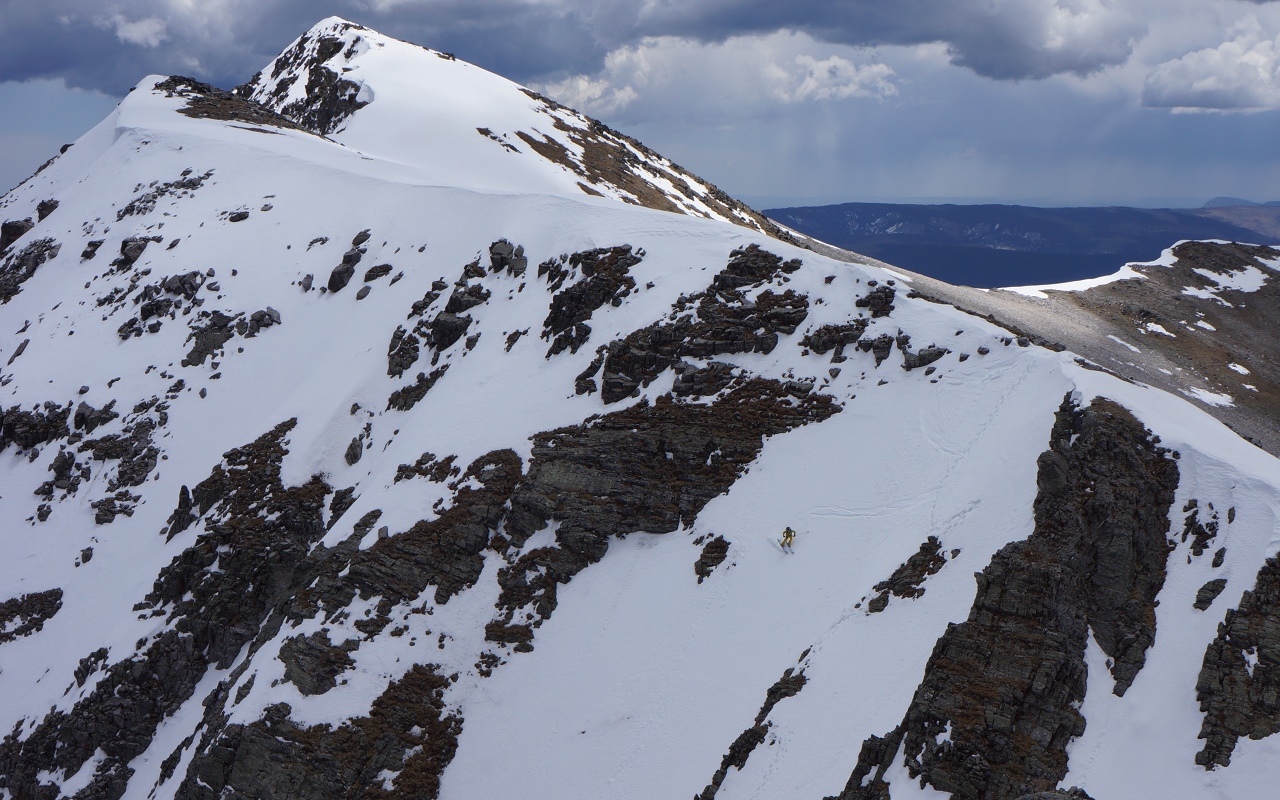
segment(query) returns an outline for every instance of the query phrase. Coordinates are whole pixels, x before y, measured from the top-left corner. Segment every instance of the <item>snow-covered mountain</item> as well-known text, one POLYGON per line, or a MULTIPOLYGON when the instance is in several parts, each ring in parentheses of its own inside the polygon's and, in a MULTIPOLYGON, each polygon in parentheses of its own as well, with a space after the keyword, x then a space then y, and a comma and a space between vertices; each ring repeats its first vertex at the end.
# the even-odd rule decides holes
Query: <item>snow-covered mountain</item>
POLYGON ((778 236, 786 236, 774 223, 636 141, 528 89, 443 53, 392 39, 345 20, 329 18, 301 37, 236 93, 379 160, 403 165, 424 182, 502 193, 543 193, 603 196, 646 207, 730 221, 778 236))
MULTIPOLYGON (((835 798, 1261 797, 1275 784, 1279 726, 1280 464, 1188 398, 955 307, 921 278, 848 254, 815 252, 637 143, 476 68, 338 20, 325 20, 234 94, 181 78, 149 77, 100 125, 0 203, 0 697, 0 793, 9 798, 610 797, 835 798), (785 526, 799 531, 791 554, 776 543, 785 526)), ((1233 308, 1274 280, 1272 255, 1261 253, 1252 282, 1209 292, 1233 308)))

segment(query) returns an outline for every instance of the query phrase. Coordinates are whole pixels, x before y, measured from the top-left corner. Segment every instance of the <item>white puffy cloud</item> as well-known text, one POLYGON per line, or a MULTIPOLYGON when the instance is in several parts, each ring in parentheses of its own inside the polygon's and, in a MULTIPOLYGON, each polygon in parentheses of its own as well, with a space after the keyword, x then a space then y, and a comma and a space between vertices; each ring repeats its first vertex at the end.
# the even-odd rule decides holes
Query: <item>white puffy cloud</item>
POLYGON ((166 23, 157 17, 148 17, 131 21, 118 12, 99 21, 100 27, 112 30, 121 43, 150 48, 157 47, 169 38, 166 23))
POLYGON ((1215 47, 1198 50, 1160 64, 1149 75, 1143 88, 1142 101, 1144 106, 1207 111, 1252 111, 1280 108, 1280 36, 1267 32, 1254 19, 1249 19, 1236 30, 1233 38, 1215 47))
POLYGON ((823 100, 853 97, 884 97, 897 93, 897 87, 890 81, 895 72, 884 63, 855 64, 847 59, 834 55, 822 60, 806 55, 800 55, 795 57, 795 63, 805 74, 791 96, 792 101, 810 99, 823 100))
POLYGON ((576 75, 542 87, 543 91, 561 102, 575 109, 590 109, 593 114, 604 115, 611 114, 629 105, 638 95, 632 86, 613 86, 607 78, 593 78, 587 75, 576 75))
POLYGON ((718 43, 704 43, 690 38, 667 36, 646 38, 635 44, 615 49, 606 56, 602 71, 594 75, 577 75, 538 87, 558 100, 593 115, 612 115, 630 107, 634 116, 645 117, 660 109, 663 116, 678 115, 739 117, 755 115, 781 104, 834 101, 850 98, 884 98, 896 94, 895 73, 888 65, 874 61, 872 51, 821 44, 802 33, 782 31, 765 36, 737 36, 718 43))

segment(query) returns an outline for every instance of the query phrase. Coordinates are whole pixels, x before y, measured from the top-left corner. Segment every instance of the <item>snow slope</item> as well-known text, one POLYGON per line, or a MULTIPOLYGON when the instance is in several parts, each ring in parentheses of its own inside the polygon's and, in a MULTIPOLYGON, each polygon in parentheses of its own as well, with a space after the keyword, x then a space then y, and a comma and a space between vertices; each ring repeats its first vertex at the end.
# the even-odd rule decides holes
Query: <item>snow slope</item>
POLYGON ((305 117, 310 126, 369 156, 421 170, 428 180, 443 185, 512 193, 551 193, 570 196, 601 195, 628 203, 734 222, 778 235, 781 231, 768 220, 634 140, 512 82, 442 52, 399 41, 333 16, 321 22, 301 37, 238 92, 287 115, 305 117))
MULTIPOLYGON (((59 202, 3 254, 6 281, 44 239, 58 246, 0 307, 0 603, 0 726, 0 795, 14 797, 326 796, 321 775, 332 766, 368 796, 643 798, 701 793, 787 669, 804 673, 804 687, 772 705, 758 745, 718 783, 718 798, 837 796, 845 787, 864 741, 899 725, 939 638, 970 615, 976 572, 1036 529, 1037 467, 1064 396, 1117 401, 1180 457, 1154 641, 1129 692, 1116 697, 1104 652, 1090 643, 1084 733, 1071 739, 1063 782, 1097 797, 1267 797, 1276 775, 1277 739, 1241 740, 1229 767, 1199 767, 1197 678, 1219 624, 1279 548, 1280 464, 1183 398, 1082 367, 1071 353, 1018 345, 1006 329, 907 293, 897 272, 828 259, 725 220, 667 213, 579 191, 575 175, 545 160, 522 159, 475 128, 512 142, 515 130, 562 138, 578 118, 541 105, 499 78, 364 30, 326 21, 367 104, 326 137, 300 129, 184 115, 193 94, 158 88, 154 75, 52 165, 0 200, 3 219, 39 218, 38 203, 59 202), (461 472, 490 453, 513 450, 525 488, 552 479, 546 431, 592 431, 613 419, 635 420, 635 449, 664 409, 726 414, 706 431, 713 448, 690 461, 675 438, 656 443, 654 462, 717 475, 741 424, 759 441, 716 495, 662 532, 633 524, 558 586, 549 610, 531 601, 507 625, 533 619, 531 650, 495 635, 512 564, 546 575, 574 544, 566 505, 523 542, 514 534, 521 488, 499 497, 474 580, 442 596, 434 543, 404 574, 421 579, 410 596, 337 590, 373 554, 469 502, 493 471, 461 472), (690 296, 753 313, 790 291, 807 302, 794 327, 767 316, 750 335, 776 334, 776 346, 694 355, 696 342, 631 392, 612 402, 596 349, 691 313, 690 296), (607 272, 563 256, 628 245, 636 258, 558 353, 547 319, 565 290, 607 272), (382 700, 425 714, 349 764, 325 748, 333 731, 378 730, 382 700), (246 489, 198 491, 215 467, 291 418, 282 454, 248 461, 246 489), (872 614, 877 588, 933 536, 943 560, 915 598, 894 595, 872 614), (708 289, 750 244, 802 264, 775 268, 720 295, 708 289), (27 414, 112 403, 118 418, 32 435, 27 414), (1179 538, 1189 500, 1217 514, 1217 567, 1179 538), (716 362, 733 364, 732 380, 711 392, 673 397, 685 375, 716 362), (292 572, 254 572, 258 564, 281 562, 308 513, 319 523, 292 572), (60 604, 35 631, 8 637, 35 612, 19 600, 58 589, 60 604), (810 337, 826 326, 855 326, 862 347, 822 348, 810 337), (419 359, 391 377, 387 357, 408 334, 422 338, 419 359), (36 496, 69 452, 90 475, 36 496), (393 693, 423 667, 443 681, 408 704, 393 693), (291 581, 252 618, 228 594, 256 597, 283 574, 291 581), (729 542, 724 559, 699 580, 692 567, 717 535, 729 542), (353 647, 309 661, 288 654, 318 637, 353 647), (753 377, 775 392, 769 405, 732 404, 753 377), (393 408, 395 394, 448 367, 416 403, 393 408), (281 499, 316 476, 324 487, 320 506, 281 499), (776 429, 756 419, 824 407, 831 410, 776 429), (464 334, 444 345, 440 314, 471 317, 464 334), (1192 607, 1200 588, 1217 577, 1226 587, 1206 612, 1192 607), (801 532, 790 556, 771 541, 789 524, 801 532), (184 640, 206 648, 202 657, 164 660, 184 640), (355 257, 350 282, 329 291, 332 272, 355 257), (280 748, 264 757, 249 732, 261 729, 280 748), (330 668, 332 685, 304 694, 302 684, 330 668), (178 528, 188 490, 197 488, 190 524, 178 528), (424 81, 434 86, 431 104, 413 102, 424 81), (153 237, 132 262, 127 251, 136 237, 153 237), (257 499, 232 515, 237 490, 257 499), (478 304, 447 312, 469 290, 478 304), (267 488, 274 457, 282 489, 267 488), (118 447, 82 448, 116 434, 118 447), (172 705, 148 718, 149 698, 172 705), (142 320, 151 300, 171 304, 142 320), (228 630, 205 639, 200 624, 228 630)), ((624 498, 631 475, 611 461, 592 467, 599 499, 624 498)), ((933 796, 900 765, 887 775, 892 798, 933 796)), ((274 97, 270 67, 253 92, 274 97)), ((667 478, 645 486, 656 508, 667 478)))

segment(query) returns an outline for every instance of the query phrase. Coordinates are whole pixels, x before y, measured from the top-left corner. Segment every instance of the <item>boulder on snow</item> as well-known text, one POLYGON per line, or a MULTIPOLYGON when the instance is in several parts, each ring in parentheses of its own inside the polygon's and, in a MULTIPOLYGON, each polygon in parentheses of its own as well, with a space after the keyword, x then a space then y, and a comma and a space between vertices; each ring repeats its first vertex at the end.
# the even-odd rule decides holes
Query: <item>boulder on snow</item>
POLYGON ((22 236, 34 227, 34 222, 29 218, 21 220, 13 220, 7 221, 0 225, 0 251, 5 250, 11 244, 22 236))
POLYGON ((341 264, 333 270, 327 284, 329 291, 334 292, 339 291, 347 285, 354 275, 356 266, 363 257, 364 251, 358 247, 353 247, 344 254, 341 264))

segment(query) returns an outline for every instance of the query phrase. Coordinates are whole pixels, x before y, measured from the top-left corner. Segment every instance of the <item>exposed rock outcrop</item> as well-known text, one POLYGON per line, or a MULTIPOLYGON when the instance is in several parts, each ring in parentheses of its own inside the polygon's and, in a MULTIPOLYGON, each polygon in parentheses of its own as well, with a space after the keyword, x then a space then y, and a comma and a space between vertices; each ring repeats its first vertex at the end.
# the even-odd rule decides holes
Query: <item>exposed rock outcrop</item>
POLYGON ((0 267, 0 303, 6 303, 20 292, 22 284, 29 280, 44 263, 58 255, 61 246, 52 239, 46 238, 34 241, 19 251, 8 256, 0 267))
POLYGON ((0 224, 0 252, 2 252, 33 228, 35 224, 29 217, 21 220, 10 220, 0 224))
POLYGON ((1197 592, 1193 607, 1202 611, 1207 610, 1226 587, 1227 581, 1225 578, 1218 578, 1206 582, 1197 592))
POLYGON ((618 402, 649 383, 682 358, 703 358, 743 352, 771 353, 777 345, 780 334, 791 334, 808 317, 809 298, 790 289, 780 294, 766 288, 750 300, 741 290, 755 287, 799 268, 800 261, 784 262, 778 257, 753 245, 732 253, 728 266, 713 278, 712 289, 678 301, 672 320, 651 325, 605 346, 603 358, 576 381, 579 394, 595 389, 593 374, 601 368, 601 397, 606 404, 618 402))
POLYGON ((290 129, 302 129, 295 122, 261 105, 235 93, 216 88, 209 84, 181 76, 171 76, 152 87, 157 91, 164 91, 167 97, 179 97, 185 99, 187 105, 179 111, 187 116, 198 119, 211 119, 243 123, 254 126, 266 126, 290 129))
POLYGON ((636 283, 629 273, 630 268, 641 262, 643 253, 633 253, 631 245, 622 245, 611 248, 598 248, 543 263, 538 270, 539 277, 547 277, 554 294, 544 326, 543 338, 552 341, 548 358, 568 348, 575 353, 586 341, 591 328, 585 324, 596 310, 607 304, 618 306, 635 290, 636 283), (581 274, 581 278, 564 289, 559 289, 571 274, 581 274))
POLYGON ((357 594, 364 599, 379 597, 385 608, 416 598, 430 585, 435 585, 435 603, 444 604, 459 591, 476 583, 484 566, 483 554, 505 513, 504 505, 522 475, 521 459, 511 450, 491 452, 473 462, 454 485, 456 492, 452 505, 432 520, 418 522, 407 531, 376 541, 371 547, 324 566, 319 580, 298 595, 291 613, 298 618, 309 617, 318 612, 335 613, 346 607, 357 594))
POLYGON ((823 325, 806 335, 798 344, 819 354, 824 354, 834 350, 831 361, 838 364, 845 360, 844 347, 856 344, 866 330, 868 323, 866 319, 857 319, 845 324, 833 325, 823 325))
POLYGON ((119 798, 132 772, 129 762, 147 749, 160 722, 188 700, 210 665, 228 668, 244 646, 255 636, 269 611, 295 591, 295 574, 311 547, 325 532, 322 513, 329 487, 318 477, 301 486, 286 489, 280 481, 280 463, 285 453, 285 436, 297 422, 290 419, 249 445, 226 452, 223 462, 191 494, 193 503, 178 529, 189 527, 193 517, 206 516, 205 531, 161 572, 139 610, 166 616, 170 627, 153 638, 140 640, 136 653, 109 667, 92 692, 68 711, 51 711, 31 730, 18 729, 0 742, 0 774, 9 793, 17 797, 43 797, 54 788, 42 783, 42 772, 56 768, 72 775, 99 751, 103 754, 84 797, 119 798))
POLYGON ((928 577, 938 572, 945 564, 947 560, 942 550, 941 540, 934 536, 929 536, 916 553, 896 569, 889 579, 876 584, 873 589, 877 594, 868 603, 868 612, 873 613, 881 612, 887 607, 890 595, 908 599, 918 598, 924 594, 923 584, 928 577))
POLYGON ((869 281, 868 285, 873 287, 872 291, 855 301, 855 307, 868 309, 872 318, 889 316, 894 309, 895 289, 890 285, 876 285, 876 281, 869 281))
POLYGON ((700 555, 694 565, 694 569, 699 585, 706 578, 710 576, 714 569, 724 562, 727 556, 730 542, 722 536, 718 535, 706 540, 700 555))
POLYGON ((62 406, 46 400, 42 405, 36 406, 27 412, 17 405, 5 411, 0 411, 0 452, 12 444, 20 450, 27 450, 69 436, 68 420, 71 416, 71 405, 62 406))
POLYGON ((387 410, 407 411, 422 400, 449 368, 449 364, 445 364, 428 374, 419 373, 414 383, 406 386, 392 393, 388 400, 387 410))
POLYGON ((767 719, 772 710, 781 700, 796 696, 808 681, 803 671, 796 672, 795 668, 789 668, 784 671, 783 676, 766 692, 766 699, 755 718, 752 726, 743 731, 732 744, 711 781, 694 800, 713 800, 727 776, 730 766, 742 771, 751 754, 758 745, 764 742, 771 724, 767 719))
POLYGON ((319 35, 306 34, 274 60, 270 76, 259 72, 247 83, 233 90, 236 97, 277 109, 280 115, 293 121, 297 126, 317 134, 326 135, 339 131, 349 116, 370 102, 361 98, 361 85, 342 76, 341 69, 327 63, 348 48, 340 35, 349 31, 367 30, 352 23, 343 23, 319 35), (293 89, 299 78, 306 80, 301 92, 293 89), (277 80, 287 72, 284 80, 277 80))
POLYGON ((511 625, 518 610, 527 609, 544 619, 555 610, 557 587, 604 556, 610 538, 635 532, 668 533, 691 523, 707 502, 728 490, 761 450, 766 437, 826 419, 840 410, 830 397, 815 394, 793 395, 788 385, 772 380, 750 379, 709 404, 678 402, 668 396, 590 420, 582 425, 536 435, 528 472, 513 493, 504 531, 515 549, 554 519, 558 521, 555 546, 532 549, 499 573, 501 624, 511 625))
POLYGON ((1048 451, 1040 455, 1034 531, 1029 539, 1005 546, 978 577, 978 594, 967 621, 950 627, 938 641, 902 724, 886 736, 867 739, 840 800, 883 800, 889 791, 884 772, 901 756, 910 774, 936 789, 967 800, 1013 800, 1029 793, 1052 791, 1067 773, 1067 743, 1084 732, 1085 721, 1078 710, 1086 691, 1085 647, 1090 633, 1111 660, 1116 694, 1123 694, 1141 668, 1155 634, 1155 599, 1165 579, 1169 512, 1179 477, 1176 462, 1127 410, 1101 397, 1082 410, 1067 399, 1058 413, 1048 451))
POLYGON ((298 635, 288 638, 281 647, 279 657, 285 666, 285 680, 294 683, 303 695, 323 694, 336 686, 337 678, 342 672, 352 667, 354 663, 349 654, 358 647, 358 642, 352 639, 335 646, 330 640, 326 629, 307 636, 298 635))
POLYGON ((1227 612, 1214 641, 1207 647, 1196 687, 1197 695, 1204 718, 1199 736, 1205 743, 1195 762, 1209 769, 1228 766, 1238 740, 1242 737, 1261 739, 1280 732, 1280 570, 1280 556, 1268 559, 1258 573, 1254 587, 1243 594, 1236 608, 1227 612))
POLYGON ((47 591, 30 594, 0 602, 0 645, 42 630, 44 623, 53 617, 62 607, 63 590, 55 588, 47 591))
POLYGON ((444 696, 451 679, 440 674, 436 665, 415 665, 374 700, 368 716, 350 719, 337 728, 327 725, 305 728, 290 720, 291 707, 282 703, 267 708, 262 719, 248 725, 228 725, 215 737, 206 737, 175 796, 180 800, 217 800, 221 798, 272 798, 276 800, 311 800, 315 798, 362 797, 411 800, 432 800, 439 796, 440 776, 456 751, 463 719, 446 708, 444 696))

